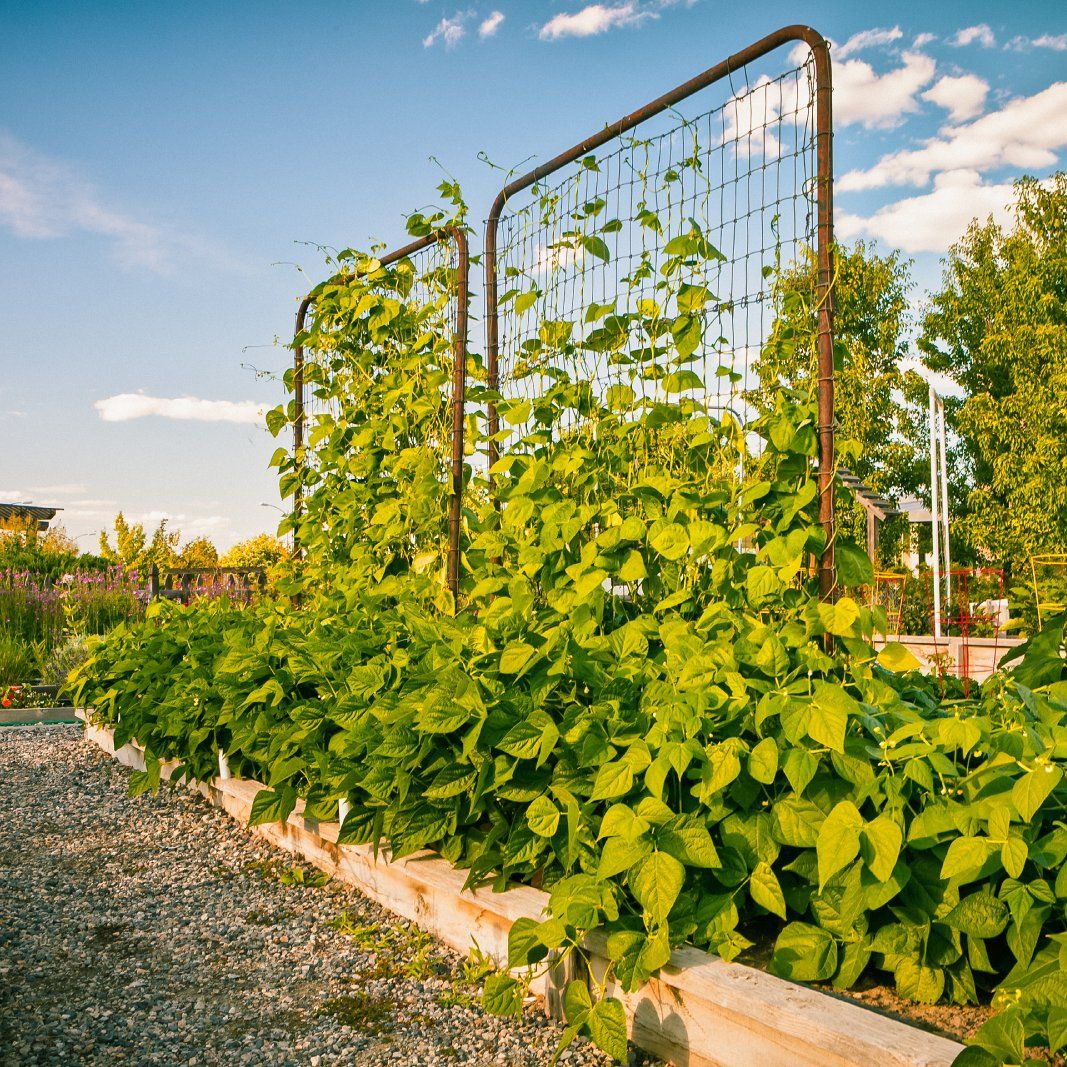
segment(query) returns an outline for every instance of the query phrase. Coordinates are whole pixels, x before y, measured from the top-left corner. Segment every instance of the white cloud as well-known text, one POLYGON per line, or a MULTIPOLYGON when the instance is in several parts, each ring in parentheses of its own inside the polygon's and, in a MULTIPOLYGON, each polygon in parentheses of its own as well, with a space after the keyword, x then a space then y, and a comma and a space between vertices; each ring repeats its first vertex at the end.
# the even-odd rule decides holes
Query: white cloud
POLYGON ((856 59, 838 63, 834 69, 834 120, 837 125, 861 124, 869 129, 894 127, 902 122, 904 115, 920 111, 917 95, 934 77, 936 66, 932 58, 917 52, 905 52, 901 66, 882 74, 877 74, 868 62, 856 59))
POLYGON ((493 11, 488 17, 483 20, 479 27, 478 31, 480 38, 486 38, 494 36, 505 19, 505 15, 499 11, 493 11))
POLYGON ((557 40, 564 37, 587 37, 605 32, 613 28, 638 24, 647 19, 658 17, 654 12, 641 7, 634 0, 614 5, 591 4, 574 13, 559 13, 542 26, 539 35, 542 40, 557 40))
POLYGON ((1001 225, 1011 220, 1009 206, 1014 196, 1012 183, 983 185, 978 171, 963 169, 938 174, 932 192, 900 200, 880 208, 870 218, 839 212, 835 221, 836 236, 846 240, 862 236, 875 237, 910 254, 925 252, 941 253, 962 236, 974 217, 984 221, 990 215, 1001 225))
POLYGON ((186 513, 174 513, 167 510, 159 509, 138 513, 124 515, 129 523, 142 523, 147 530, 152 531, 164 520, 172 532, 179 528, 186 539, 215 531, 230 525, 230 520, 224 516, 216 515, 197 516, 186 513))
POLYGON ((97 401, 94 406, 103 421, 119 422, 154 416, 172 419, 211 422, 227 422, 247 424, 262 424, 265 410, 264 405, 251 401, 238 401, 206 400, 194 397, 162 398, 149 396, 142 393, 123 393, 97 401))
POLYGON ((7 503, 21 503, 26 502, 27 496, 23 491, 16 489, 10 489, 0 488, 0 502, 7 503))
POLYGON ((982 171, 1003 165, 1032 170, 1054 165, 1057 160, 1056 150, 1067 144, 1067 82, 1059 82, 1032 96, 1013 99, 999 109, 969 123, 950 128, 918 149, 899 151, 886 155, 868 171, 851 171, 842 176, 837 186, 842 192, 907 184, 922 186, 937 172, 962 169, 982 171))
POLYGON ((900 39, 904 34, 898 25, 889 29, 876 28, 859 32, 855 34, 836 50, 836 58, 844 60, 850 54, 869 48, 892 43, 900 39))
POLYGON ((423 46, 427 48, 432 47, 437 41, 441 40, 446 48, 452 48, 466 35, 466 23, 473 17, 474 11, 458 11, 453 17, 442 17, 433 31, 423 39, 423 46))
POLYGON ((995 36, 988 24, 983 23, 961 29, 947 42, 954 46, 966 46, 976 43, 985 48, 992 48, 995 44, 995 36))
POLYGON ((583 246, 566 243, 565 239, 550 246, 538 244, 534 251, 533 274, 538 275, 547 275, 559 270, 565 270, 572 267, 585 259, 585 250, 583 246))
POLYGON ((731 145, 736 154, 743 157, 760 157, 768 161, 780 157, 782 147, 777 133, 785 123, 794 123, 800 106, 798 83, 791 78, 781 82, 763 74, 749 89, 741 91, 731 98, 724 107, 725 127, 723 133, 723 143, 731 145))
POLYGON ((63 484, 39 486, 31 486, 29 492, 45 496, 78 496, 83 494, 88 490, 84 484, 70 483, 63 484))
POLYGON ((916 50, 920 49, 937 40, 937 36, 934 33, 924 32, 916 36, 912 43, 912 48, 916 50))
POLYGON ((1031 38, 1024 36, 1017 36, 1013 38, 1005 45, 1006 49, 1019 52, 1025 52, 1035 48, 1046 48, 1055 51, 1067 51, 1067 34, 1052 35, 1046 34, 1036 38, 1031 38))
POLYGON ((0 223, 20 237, 35 239, 55 239, 82 233, 99 235, 113 241, 117 257, 127 265, 159 270, 164 266, 169 239, 161 230, 106 206, 92 187, 77 176, 69 166, 38 152, 7 134, 0 133, 0 223))
POLYGON ((990 86, 985 80, 971 73, 958 76, 945 76, 939 79, 930 90, 922 94, 923 98, 947 110, 952 121, 958 122, 973 118, 983 111, 990 86))
POLYGON ((244 273, 249 268, 224 248, 199 237, 151 224, 108 206, 98 191, 68 164, 43 154, 0 130, 0 226, 25 239, 50 240, 87 235, 108 240, 115 257, 124 267, 166 274, 173 270, 175 258, 189 255, 210 261, 225 269, 244 273))

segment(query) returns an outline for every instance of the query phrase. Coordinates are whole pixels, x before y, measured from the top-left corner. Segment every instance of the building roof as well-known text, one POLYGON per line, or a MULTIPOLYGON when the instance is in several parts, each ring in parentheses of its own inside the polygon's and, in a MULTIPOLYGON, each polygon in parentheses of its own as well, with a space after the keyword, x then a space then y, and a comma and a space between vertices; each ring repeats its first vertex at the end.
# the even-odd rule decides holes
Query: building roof
POLYGON ((853 493, 859 503, 868 510, 872 510, 876 515, 881 520, 901 514, 901 510, 890 500, 868 486, 859 478, 846 469, 838 468, 838 475, 842 484, 853 493))
POLYGON ((49 523, 61 508, 41 506, 25 503, 0 503, 0 525, 13 521, 36 520, 38 531, 47 530, 49 523))

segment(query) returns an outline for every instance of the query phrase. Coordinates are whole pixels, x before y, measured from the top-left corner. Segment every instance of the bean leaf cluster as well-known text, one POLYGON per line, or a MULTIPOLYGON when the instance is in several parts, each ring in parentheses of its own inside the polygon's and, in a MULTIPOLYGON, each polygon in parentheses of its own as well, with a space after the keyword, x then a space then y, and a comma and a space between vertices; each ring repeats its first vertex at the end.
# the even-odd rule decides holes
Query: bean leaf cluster
MULTIPOLYGON (((244 608, 221 602, 153 605, 146 620, 114 629, 75 676, 76 695, 115 729, 117 745, 136 737, 149 758, 131 791, 158 787, 160 761, 176 759, 189 779, 211 778, 222 750, 234 774, 263 781, 251 822, 284 821, 302 798, 307 816, 336 819, 340 797, 349 802, 339 841, 389 847, 394 857, 432 849, 466 872, 469 886, 540 886, 549 896, 544 920, 515 922, 505 966, 485 980, 484 1005, 493 1012, 519 1013, 531 979, 551 967, 567 971, 565 1045, 581 1032, 622 1060, 628 1033, 620 993, 637 989, 687 943, 733 960, 768 944, 774 974, 844 990, 875 978, 914 1002, 996 1005, 961 1063, 1020 1063, 1032 1044, 1057 1052, 1067 1041, 1067 825, 1063 822, 1067 705, 1062 620, 1031 640, 1016 665, 965 699, 944 699, 901 645, 874 646, 885 621, 861 593, 872 567, 861 549, 841 539, 835 546, 840 586, 833 601, 819 600, 814 568, 827 536, 818 520, 816 409, 809 390, 783 383, 748 427, 705 404, 687 371, 711 294, 704 283, 718 252, 696 226, 670 238, 661 299, 624 316, 595 312, 578 324, 545 319, 524 353, 532 400, 489 391, 480 358, 469 354, 461 591, 453 598, 446 581, 455 278, 449 262, 383 264, 371 254, 350 253, 319 291, 307 335, 309 385, 319 402, 303 455, 275 454, 283 492, 303 501, 295 527, 305 558, 281 595, 244 608), (616 375, 610 389, 579 373, 586 352, 608 360, 616 375), (490 469, 488 405, 502 416, 490 469), (592 966, 591 944, 609 967, 592 966)), ((812 345, 791 308, 789 332, 775 331, 767 345, 812 345)), ((267 417, 276 434, 295 417, 291 402, 267 417)), ((443 225, 441 215, 414 218, 415 232, 443 225)))

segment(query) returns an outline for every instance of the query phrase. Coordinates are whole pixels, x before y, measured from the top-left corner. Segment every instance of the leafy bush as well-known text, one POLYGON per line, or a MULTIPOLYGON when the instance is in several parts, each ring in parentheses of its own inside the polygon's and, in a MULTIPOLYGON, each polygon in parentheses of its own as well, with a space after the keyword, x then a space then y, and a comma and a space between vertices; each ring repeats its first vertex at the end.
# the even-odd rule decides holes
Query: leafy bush
MULTIPOLYGON (((820 603, 808 562, 825 546, 817 511, 815 410, 806 392, 780 389, 772 406, 746 431, 702 408, 685 370, 705 314, 696 287, 718 254, 695 228, 674 240, 660 302, 578 324, 543 323, 525 358, 542 391, 532 400, 500 400, 502 456, 486 480, 467 466, 462 592, 456 605, 444 581, 449 361, 448 272, 415 289, 411 263, 387 268, 357 255, 317 295, 316 319, 304 342, 324 355, 310 377, 326 410, 308 434, 315 460, 304 468, 278 450, 283 493, 303 492, 301 610, 270 601, 242 611, 224 603, 152 605, 145 620, 118 627, 75 674, 77 697, 115 727, 117 745, 136 737, 149 757, 132 790, 158 786, 160 759, 178 759, 188 777, 211 778, 221 748, 234 772, 267 783, 253 805, 252 822, 284 820, 303 796, 310 816, 329 819, 348 798, 341 842, 388 842, 397 856, 429 847, 469 872, 469 884, 537 883, 549 892, 548 920, 514 924, 509 964, 528 973, 565 953, 584 954, 587 934, 603 930, 612 971, 603 986, 576 980, 566 989, 567 1041, 582 1030, 613 1055, 625 1055, 625 1019, 613 988, 633 989, 667 962, 672 947, 687 941, 734 959, 768 926, 776 935, 771 969, 787 978, 852 986, 864 973, 884 974, 909 999, 969 1003, 994 994, 1011 1007, 984 1027, 970 1059, 1020 1056, 1024 1038, 1060 1047, 1067 1001, 1059 968, 1066 894, 1063 766, 1067 707, 1062 624, 1031 640, 1012 676, 994 679, 976 699, 942 701, 901 645, 875 653, 870 640, 885 620, 846 594, 871 579, 870 561, 844 539, 835 546, 842 596, 820 603), (618 379, 605 391, 574 372, 590 350, 610 361, 618 379), (735 477, 736 454, 757 436, 762 445, 735 477)), ((521 1011, 524 978, 498 974, 486 980, 485 1004, 498 1012, 521 1011)), ((775 331, 771 345, 810 344, 794 308, 789 331, 775 331)), ((471 359, 473 406, 491 399, 471 359)), ((482 419, 471 419, 470 448, 485 448, 482 419)), ((288 418, 281 408, 268 421, 278 433, 288 418)))
POLYGON ((0 690, 27 681, 33 676, 38 660, 37 648, 19 635, 0 627, 0 690))

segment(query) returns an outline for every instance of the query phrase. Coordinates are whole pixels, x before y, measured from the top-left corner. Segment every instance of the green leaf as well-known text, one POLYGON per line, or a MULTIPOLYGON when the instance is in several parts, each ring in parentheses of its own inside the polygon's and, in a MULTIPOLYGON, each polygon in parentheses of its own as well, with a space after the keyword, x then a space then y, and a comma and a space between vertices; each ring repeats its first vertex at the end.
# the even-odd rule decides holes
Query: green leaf
POLYGON ((535 305, 541 294, 536 290, 518 294, 515 299, 514 303, 514 307, 517 314, 523 314, 535 305))
POLYGON ((592 1001, 588 985, 583 981, 577 979, 568 983, 564 993, 564 1008, 567 1021, 572 1024, 581 1026, 585 1022, 592 1007, 592 1001))
POLYGON ((285 823, 296 806, 297 794, 294 788, 284 787, 279 790, 261 789, 253 799, 248 825, 253 826, 272 823, 285 823))
POLYGON ((595 779, 590 799, 595 801, 614 798, 628 793, 633 785, 633 769, 624 759, 605 764, 600 768, 595 779))
POLYGON ((860 608, 852 598, 845 596, 832 603, 818 603, 817 610, 821 621, 825 629, 833 635, 845 637, 853 636, 856 623, 860 615, 860 608))
POLYGON ((940 875, 941 879, 953 879, 962 884, 973 880, 978 877, 995 847, 988 839, 962 835, 951 842, 942 865, 940 875))
POLYGON ((627 1058, 627 1029, 625 1011, 621 1001, 612 997, 605 997, 594 1004, 588 1015, 586 1022, 592 1042, 603 1051, 617 1060, 625 1062, 627 1058))
POLYGON ((1023 1064, 1025 1059, 1026 1030, 1021 1011, 1016 1008, 1008 1008, 985 1022, 971 1038, 972 1042, 991 1053, 999 1064, 1023 1064))
POLYGON ((834 547, 834 560, 840 584, 846 587, 869 585, 873 580, 873 567, 870 559, 865 551, 849 541, 840 541, 834 547))
POLYGON ((529 644, 519 641, 510 643, 501 653, 499 669, 501 674, 512 675, 518 675, 535 654, 536 650, 529 644))
POLYGON ((908 672, 920 669, 921 663, 905 645, 897 642, 888 642, 879 652, 877 656, 877 662, 886 669, 896 672, 908 672))
POLYGON ((539 836, 549 838, 554 835, 558 827, 560 819, 560 811, 547 796, 542 795, 533 801, 526 810, 526 820, 532 831, 539 836))
POLYGON ((593 235, 588 235, 582 237, 582 243, 586 251, 592 255, 606 262, 610 260, 610 252, 606 243, 600 237, 593 235))
POLYGON ((753 748, 749 756, 748 765, 748 772, 753 779, 764 784, 772 784, 778 770, 778 750, 777 745, 773 737, 766 737, 753 748))
POLYGON ((752 871, 749 883, 749 891, 753 901, 782 919, 786 918, 786 903, 778 879, 770 866, 765 862, 760 861, 752 871))
POLYGON ((1041 764, 1016 781, 1012 789, 1011 796, 1013 804, 1025 822, 1030 822, 1040 807, 1064 777, 1062 770, 1053 763, 1041 764))
POLYGON ((889 816, 880 815, 865 826, 863 830, 863 851, 866 865, 879 882, 886 882, 892 875, 899 855, 903 840, 902 830, 889 816))
POLYGON ((841 686, 821 681, 816 687, 807 724, 806 732, 814 741, 840 753, 844 753, 844 739, 846 730, 848 715, 859 710, 858 704, 841 686))
POLYGON ((649 540, 650 547, 660 555, 669 560, 676 560, 685 555, 689 547, 689 539, 685 527, 674 523, 669 523, 658 530, 649 540))
POLYGON ((711 836, 706 827, 690 823, 678 825, 668 825, 660 829, 655 836, 658 847, 687 865, 706 868, 721 868, 721 862, 711 836))
POLYGON ((684 867, 678 860, 664 852, 654 852, 640 863, 631 879, 631 888, 635 897, 642 906, 647 916, 655 923, 664 923, 681 890, 684 880, 684 867))
POLYGON ((965 897, 945 916, 943 921, 950 926, 970 936, 985 939, 997 936, 1006 929, 1009 919, 1008 905, 988 890, 981 890, 965 897))
POLYGON ((677 307, 680 314, 689 315, 702 311, 711 295, 710 291, 706 286, 682 283, 678 288, 676 296, 677 307))
POLYGON ((944 971, 939 968, 922 965, 915 958, 907 957, 898 966, 894 972, 897 992, 902 996, 919 1003, 934 1004, 940 999, 945 985, 944 971))
POLYGON ((862 816, 852 801, 841 801, 831 811, 822 824, 816 847, 818 860, 819 886, 820 890, 833 875, 851 863, 860 852, 860 831, 865 827, 862 816))
MULTIPOLYGON (((1001 847, 1001 861, 1007 873, 1013 878, 1020 878, 1028 858, 1028 846, 1022 838, 1017 836, 1011 836, 1006 839, 1001 847)), ((1067 866, 1062 869, 1067 871, 1067 866)))
POLYGON ((652 844, 648 836, 632 839, 621 837, 608 838, 601 851, 601 856, 597 871, 598 878, 605 879, 614 877, 633 866, 652 851, 652 844))
POLYGON ((540 924, 532 918, 520 917, 513 923, 508 936, 508 968, 519 968, 538 962, 546 956, 548 951, 543 944, 539 932, 540 924))
POLYGON ((777 840, 786 845, 801 848, 816 847, 825 817, 821 809, 807 800, 787 797, 775 805, 772 812, 772 830, 777 840))
POLYGON ((517 980, 504 973, 493 973, 486 978, 483 991, 482 1004, 488 1013, 500 1016, 516 1016, 522 1013, 523 988, 517 980))
POLYGON ((792 922, 784 928, 776 941, 770 968, 775 975, 795 981, 812 982, 829 979, 837 969, 837 947, 832 935, 825 930, 802 922, 792 922))

